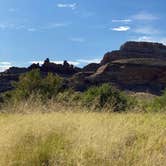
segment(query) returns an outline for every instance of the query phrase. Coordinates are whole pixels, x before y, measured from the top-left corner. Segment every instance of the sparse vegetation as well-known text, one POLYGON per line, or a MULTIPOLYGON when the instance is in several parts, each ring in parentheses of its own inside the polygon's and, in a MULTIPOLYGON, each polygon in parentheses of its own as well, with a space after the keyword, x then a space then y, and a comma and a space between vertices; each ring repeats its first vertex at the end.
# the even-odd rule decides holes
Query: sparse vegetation
POLYGON ((82 98, 84 105, 89 106, 87 107, 92 107, 92 105, 94 109, 105 109, 103 108, 109 109, 112 111, 125 111, 126 109, 129 105, 127 98, 127 96, 118 90, 114 88, 109 84, 103 84, 103 85, 90 88, 85 92, 83 94, 82 98))
POLYGON ((57 95, 62 89, 63 83, 63 79, 57 75, 53 75, 52 73, 48 73, 45 77, 41 75, 40 71, 37 69, 35 69, 25 74, 21 75, 18 82, 13 82, 13 84, 14 90, 6 93, 5 98, 6 96, 6 100, 8 100, 11 102, 17 102, 21 100, 26 100, 34 94, 42 99, 43 99, 43 101, 51 98, 57 95))
POLYGON ((166 162, 166 135, 165 131, 166 125, 165 103, 166 99, 165 91, 161 97, 153 97, 149 100, 144 98, 132 97, 116 89, 109 84, 104 84, 100 86, 94 86, 84 92, 77 92, 71 89, 63 89, 63 81, 60 77, 50 74, 41 77, 39 70, 34 70, 29 73, 22 75, 19 81, 14 83, 15 89, 1 97, 3 104, 0 109, 0 146, 0 165, 11 166, 55 166, 59 165, 70 166, 75 166, 79 165, 84 166, 126 166, 130 165, 135 166, 164 166, 166 162))
POLYGON ((150 165, 154 166, 157 165, 164 166, 166 162, 165 154, 166 136, 165 130, 166 126, 166 114, 162 113, 113 113, 87 113, 88 109, 79 109, 75 107, 71 108, 66 107, 62 107, 54 103, 50 103, 49 107, 45 107, 42 105, 19 105, 20 112, 26 112, 29 114, 1 114, 0 117, 0 157, 1 155, 0 165, 21 166, 31 165, 33 166, 62 165, 66 166, 70 165, 93 166, 97 165, 102 166, 130 165, 137 166, 150 165), (55 112, 46 113, 46 111, 51 110, 55 112))
POLYGON ((80 93, 75 91, 71 89, 64 89, 63 86, 63 79, 50 73, 47 74, 47 76, 42 76, 39 70, 35 69, 25 74, 21 75, 18 82, 14 82, 13 84, 15 89, 12 91, 5 94, 4 100, 14 103, 14 104, 23 100, 27 100, 30 98, 35 97, 32 99, 36 100, 40 99, 44 101, 46 103, 49 99, 53 98, 58 102, 69 105, 80 105, 80 106, 89 108, 89 109, 97 111, 98 110, 104 110, 118 112, 124 111, 130 107, 133 104, 128 96, 110 85, 109 83, 101 85, 102 86, 95 86, 91 87, 87 90, 84 92, 80 93))

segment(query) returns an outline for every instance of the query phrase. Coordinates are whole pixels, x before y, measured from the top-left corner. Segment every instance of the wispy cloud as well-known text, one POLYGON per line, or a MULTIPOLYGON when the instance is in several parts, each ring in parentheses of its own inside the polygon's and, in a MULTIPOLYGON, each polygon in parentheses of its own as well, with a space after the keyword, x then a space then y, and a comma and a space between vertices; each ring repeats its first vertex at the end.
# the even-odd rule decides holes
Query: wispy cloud
POLYGON ((26 26, 24 25, 19 25, 14 28, 17 30, 26 29, 26 26))
POLYGON ((41 27, 41 29, 49 30, 50 29, 60 28, 64 27, 68 27, 71 23, 58 22, 56 23, 51 23, 45 26, 41 27))
POLYGON ((2 30, 11 29, 15 28, 15 24, 11 23, 0 23, 0 29, 2 30))
POLYGON ((59 8, 69 8, 73 10, 75 10, 77 8, 77 4, 75 3, 58 3, 57 6, 59 8))
POLYGON ((0 72, 2 72, 8 69, 12 66, 11 62, 0 62, 0 72))
POLYGON ((140 38, 139 36, 137 40, 136 38, 136 41, 144 41, 149 42, 153 41, 152 37, 148 36, 140 36, 140 38))
MULTIPOLYGON (((68 61, 68 63, 73 65, 76 66, 82 66, 86 65, 90 63, 99 63, 100 61, 100 59, 98 58, 94 59, 79 59, 75 61, 68 61)), ((31 64, 35 63, 35 64, 39 63, 41 65, 45 62, 40 60, 38 61, 31 61, 27 63, 31 64)), ((63 64, 64 62, 65 61, 57 60, 53 60, 50 62, 58 64, 63 64)))
POLYGON ((166 45, 166 37, 161 37, 147 36, 141 36, 133 40, 136 41, 140 41, 151 42, 155 42, 162 43, 166 45))
POLYGON ((102 61, 98 58, 94 59, 78 59, 77 61, 81 63, 82 64, 96 63, 100 63, 98 62, 102 61))
POLYGON ((85 39, 81 37, 74 37, 69 39, 73 42, 77 42, 80 43, 85 42, 85 39))
POLYGON ((146 12, 141 12, 139 13, 138 13, 132 16, 131 18, 135 20, 138 20, 143 21, 141 20, 147 21, 151 21, 159 19, 160 18, 150 13, 146 12))
POLYGON ((90 11, 80 11, 76 10, 74 13, 78 15, 79 17, 84 18, 88 18, 93 16, 97 13, 90 11))
POLYGON ((113 19, 112 22, 119 23, 129 23, 133 21, 130 19, 113 19))
POLYGON ((8 11, 11 12, 16 12, 18 10, 15 8, 9 8, 8 11))
POLYGON ((23 25, 16 24, 10 23, 0 23, 0 30, 21 30, 22 29, 28 31, 35 31, 38 29, 34 28, 28 28, 27 26, 23 25))
POLYGON ((111 30, 120 32, 125 31, 127 31, 131 29, 129 26, 118 26, 120 27, 111 28, 111 30))
POLYGON ((58 22, 56 23, 51 23, 47 25, 40 25, 36 26, 28 25, 21 24, 7 23, 0 23, 0 30, 22 30, 30 32, 34 32, 38 31, 47 30, 58 28, 67 27, 71 24, 70 22, 62 23, 64 22, 60 23, 62 22, 58 22))
POLYGON ((38 30, 35 28, 27 28, 27 31, 32 32, 34 32, 38 30))
POLYGON ((150 27, 140 27, 135 29, 134 32, 147 35, 153 35, 151 34, 155 35, 153 34, 158 34, 161 32, 155 28, 148 26, 150 27))

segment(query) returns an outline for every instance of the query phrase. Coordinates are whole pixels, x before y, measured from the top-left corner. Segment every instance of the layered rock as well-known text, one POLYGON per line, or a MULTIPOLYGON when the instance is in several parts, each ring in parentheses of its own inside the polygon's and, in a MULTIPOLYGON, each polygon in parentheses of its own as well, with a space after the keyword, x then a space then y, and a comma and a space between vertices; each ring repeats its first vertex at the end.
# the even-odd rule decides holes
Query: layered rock
POLYGON ((42 66, 38 64, 33 64, 27 68, 11 68, 5 72, 0 74, 0 92, 12 89, 11 83, 13 80, 17 81, 19 76, 23 73, 27 72, 33 69, 38 69, 44 74, 51 72, 65 78, 67 86, 76 90, 83 91, 89 87, 93 85, 99 85, 103 83, 110 83, 117 87, 121 89, 127 90, 140 91, 147 91, 158 94, 164 89, 166 88, 166 46, 162 44, 157 43, 145 42, 127 42, 121 46, 119 50, 114 51, 106 53, 103 58, 100 64, 93 63, 89 64, 82 69, 75 67, 71 65, 66 61, 62 64, 56 64, 49 61, 47 58, 42 66))
MULTIPOLYGON (((120 50, 109 52, 105 54, 100 64, 98 69, 89 76, 85 76, 84 79, 81 79, 81 82, 86 82, 84 87, 86 90, 87 85, 98 85, 104 83, 111 83, 121 89, 124 89, 136 91, 147 91, 153 93, 159 93, 166 88, 166 48, 163 44, 147 42, 127 42, 119 48, 120 50)), ((78 89, 78 78, 72 81, 77 83, 76 89, 78 89)), ((82 83, 81 86, 83 88, 82 83)))
POLYGON ((157 93, 166 88, 166 46, 162 44, 157 43, 145 42, 127 42, 121 46, 119 50, 106 53, 103 58, 101 62, 102 67, 94 74, 89 77, 88 79, 92 82, 110 82, 114 83, 119 87, 123 89, 126 89, 142 91, 147 91, 157 93), (102 70, 104 66, 108 67, 104 70, 102 70), (98 71, 102 71, 103 72, 98 72, 98 71))
POLYGON ((137 58, 151 58, 162 59, 166 60, 166 46, 162 44, 158 43, 144 42, 127 42, 121 46, 120 49, 121 50, 118 50, 106 53, 103 58, 101 62, 102 65, 110 62, 116 60, 122 59, 137 58))

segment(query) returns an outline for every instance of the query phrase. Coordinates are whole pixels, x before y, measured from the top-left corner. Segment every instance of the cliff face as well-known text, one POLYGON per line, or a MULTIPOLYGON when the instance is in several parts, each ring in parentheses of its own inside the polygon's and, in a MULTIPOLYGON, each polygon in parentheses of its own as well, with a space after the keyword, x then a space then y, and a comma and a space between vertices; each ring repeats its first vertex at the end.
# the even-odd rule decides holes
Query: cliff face
POLYGON ((152 93, 159 93, 166 88, 166 48, 163 44, 146 42, 127 42, 119 48, 121 49, 106 53, 103 58, 97 71, 90 75, 84 78, 84 82, 86 82, 91 85, 96 85, 109 82, 121 89, 126 89, 136 91, 148 91, 152 93))
POLYGON ((121 46, 120 49, 120 50, 109 52, 105 54, 101 62, 101 64, 109 63, 110 62, 114 60, 124 59, 135 58, 151 58, 162 59, 166 60, 166 46, 162 44, 158 43, 144 42, 127 42, 121 46))
POLYGON ((81 69, 67 63, 67 61, 64 61, 64 64, 55 64, 50 62, 47 58, 42 66, 38 64, 33 64, 27 68, 12 68, 0 74, 0 92, 12 89, 11 82, 13 81, 17 81, 19 76, 23 73, 25 73, 33 69, 38 69, 44 74, 51 72, 59 75, 65 78, 67 86, 75 89, 76 90, 83 91, 90 86, 94 85, 98 85, 104 83, 111 83, 121 89, 126 89, 136 91, 148 91, 154 93, 159 93, 166 88, 166 46, 162 44, 157 43, 143 42, 127 42, 121 46, 119 50, 114 51, 106 53, 102 59, 100 64, 93 63, 88 65, 81 69))

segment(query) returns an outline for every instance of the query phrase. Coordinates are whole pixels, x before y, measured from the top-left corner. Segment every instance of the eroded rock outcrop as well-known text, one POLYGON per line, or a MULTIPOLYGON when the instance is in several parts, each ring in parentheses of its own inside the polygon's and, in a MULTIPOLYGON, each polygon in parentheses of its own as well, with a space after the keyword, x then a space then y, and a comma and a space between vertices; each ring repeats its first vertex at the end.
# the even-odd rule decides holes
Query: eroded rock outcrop
POLYGON ((102 59, 100 64, 93 63, 89 64, 82 69, 75 67, 71 65, 65 60, 63 64, 56 64, 49 61, 47 58, 42 66, 38 64, 33 64, 27 68, 11 68, 3 73, 0 74, 0 92, 12 89, 11 82, 17 80, 20 74, 24 73, 33 69, 38 69, 44 74, 50 72, 57 74, 65 78, 67 87, 74 88, 75 90, 82 91, 93 85, 99 85, 103 83, 108 83, 108 82, 121 89, 127 90, 138 91, 147 91, 153 93, 159 94, 162 90, 166 88, 166 46, 162 44, 157 43, 145 42, 127 42, 121 46, 119 50, 114 51, 106 53, 102 59))
POLYGON ((1 73, 0 74, 0 93, 3 92, 13 89, 12 84, 13 81, 18 81, 20 75, 25 73, 34 69, 39 69, 41 72, 41 74, 45 75, 49 72, 60 75, 62 77, 68 78, 77 73, 81 71, 81 69, 70 64, 66 61, 65 60, 63 64, 57 64, 50 62, 51 61, 47 58, 41 66, 37 63, 38 64, 33 64, 31 65, 27 68, 12 67, 5 71, 1 73))
POLYGON ((121 59, 138 58, 151 58, 162 59, 166 60, 166 46, 162 44, 158 43, 144 42, 127 42, 121 46, 120 49, 121 50, 118 50, 106 53, 103 58, 101 62, 102 65, 108 63, 112 62, 112 61, 121 59))
POLYGON ((92 74, 86 75, 80 78, 78 74, 77 77, 73 77, 72 84, 77 86, 73 87, 79 90, 78 86, 80 82, 81 89, 85 89, 90 85, 98 85, 104 83, 111 83, 117 87, 121 89, 131 90, 136 91, 147 91, 153 93, 159 93, 166 88, 166 48, 163 44, 147 42, 127 42, 121 46, 119 50, 114 51, 106 53, 103 58, 96 71, 94 70, 92 74), (80 79, 82 81, 77 81, 80 79))
POLYGON ((138 91, 148 91, 153 93, 157 93, 166 88, 166 46, 162 44, 157 43, 145 42, 127 42, 119 48, 120 50, 110 52, 105 54, 101 62, 102 67, 99 68, 97 72, 87 78, 89 81, 94 83, 105 82, 110 82, 115 83, 119 88, 126 89, 138 91), (102 70, 104 66, 108 66, 106 69, 102 70))

